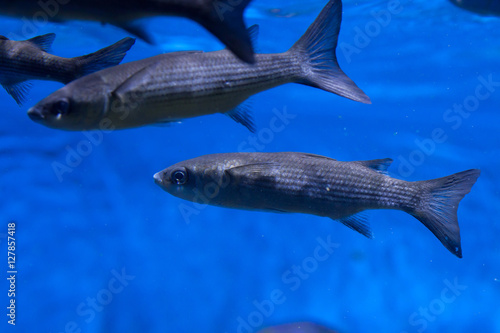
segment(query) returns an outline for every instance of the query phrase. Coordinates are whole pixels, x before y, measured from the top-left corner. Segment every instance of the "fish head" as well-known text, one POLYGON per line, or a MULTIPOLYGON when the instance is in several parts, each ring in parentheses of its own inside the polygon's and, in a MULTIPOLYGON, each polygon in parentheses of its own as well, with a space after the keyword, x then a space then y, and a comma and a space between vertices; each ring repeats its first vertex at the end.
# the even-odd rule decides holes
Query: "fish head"
POLYGON ((195 202, 203 202, 204 204, 219 205, 224 205, 232 193, 229 189, 230 176, 225 172, 224 165, 214 158, 207 158, 203 156, 194 159, 181 162, 173 165, 155 174, 154 177, 155 183, 170 194, 183 199, 195 202))
POLYGON ((102 126, 102 119, 107 107, 107 98, 105 94, 95 92, 95 87, 91 87, 84 89, 74 89, 76 87, 70 83, 47 97, 28 110, 28 116, 34 121, 50 128, 75 131, 98 129, 102 126))

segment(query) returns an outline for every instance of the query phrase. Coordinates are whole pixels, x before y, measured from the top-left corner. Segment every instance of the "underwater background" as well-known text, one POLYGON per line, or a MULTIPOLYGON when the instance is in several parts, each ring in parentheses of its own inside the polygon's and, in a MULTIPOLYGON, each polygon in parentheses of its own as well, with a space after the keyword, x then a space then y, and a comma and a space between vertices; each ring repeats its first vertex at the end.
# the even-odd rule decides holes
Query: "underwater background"
MULTIPOLYGON (((36 81, 22 108, 1 88, 2 120, 0 124, 0 243, 2 275, 7 277, 7 222, 16 220, 16 327, 7 324, 8 280, 0 279, 1 317, 0 331, 39 332, 256 332, 268 326, 302 320, 318 322, 339 332, 500 332, 500 222, 500 173, 500 65, 500 18, 482 17, 455 7, 447 1, 401 1, 398 12, 388 14, 389 1, 366 2, 346 0, 337 54, 341 67, 372 100, 372 105, 357 103, 317 89, 291 83, 259 94, 246 103, 256 117, 257 133, 253 134, 224 115, 203 116, 168 126, 154 126, 111 132, 67 132, 50 129, 33 122, 25 115, 28 108, 60 87, 60 83, 36 81), (481 168, 481 175, 471 192, 462 200, 458 213, 462 238, 463 260, 449 253, 429 230, 410 215, 396 211, 368 211, 375 238, 371 240, 327 218, 297 214, 277 214, 235 210, 193 204, 165 193, 153 182, 153 174, 177 162, 205 154, 254 150, 267 152, 298 151, 324 155, 344 161, 393 158, 390 175, 404 180, 426 180, 473 168, 481 168), (65 164, 73 157, 71 171, 61 175, 53 171, 54 162, 65 164), (321 262, 313 257, 319 246, 328 254, 321 262), (478 89, 489 94, 478 99, 478 89), (465 112, 452 111, 458 104, 465 112), (85 154, 71 155, 80 149, 85 154)), ((259 53, 284 52, 305 32, 327 1, 254 0, 246 11, 246 24, 261 26, 256 48, 259 53)), ((174 50, 218 50, 223 46, 199 25, 182 18, 162 17, 142 21, 158 42, 154 47, 138 40, 123 61, 127 62, 174 50)), ((128 35, 120 29, 96 23, 73 21, 62 24, 49 23, 38 27, 25 39, 52 32, 57 34, 51 53, 67 57, 91 53, 128 35)), ((0 16, 0 34, 22 34, 25 22, 0 16)))

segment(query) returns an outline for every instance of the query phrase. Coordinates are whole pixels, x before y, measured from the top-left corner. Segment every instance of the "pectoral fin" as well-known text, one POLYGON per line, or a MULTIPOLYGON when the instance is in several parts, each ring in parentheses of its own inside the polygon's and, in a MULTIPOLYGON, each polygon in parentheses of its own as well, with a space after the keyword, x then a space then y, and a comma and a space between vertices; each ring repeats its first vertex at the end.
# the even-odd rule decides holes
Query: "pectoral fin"
POLYGON ((237 166, 232 167, 225 170, 225 172, 232 176, 243 176, 253 174, 260 174, 268 176, 280 167, 279 163, 271 162, 256 162, 258 163, 253 163, 237 166))
POLYGON ((111 94, 117 97, 120 97, 131 91, 135 90, 139 87, 145 82, 149 82, 147 81, 150 80, 150 76, 157 64, 153 64, 145 67, 133 74, 127 79, 122 82, 111 94))

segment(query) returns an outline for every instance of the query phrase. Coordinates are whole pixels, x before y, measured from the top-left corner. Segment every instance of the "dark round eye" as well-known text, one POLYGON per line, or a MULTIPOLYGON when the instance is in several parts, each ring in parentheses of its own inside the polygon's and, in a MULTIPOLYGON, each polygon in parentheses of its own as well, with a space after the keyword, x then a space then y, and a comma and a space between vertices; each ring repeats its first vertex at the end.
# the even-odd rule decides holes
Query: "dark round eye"
POLYGON ((69 109, 69 103, 67 100, 63 99, 54 103, 52 107, 51 112, 55 115, 64 115, 68 113, 69 109))
POLYGON ((173 172, 172 171, 171 178, 172 183, 179 185, 181 185, 185 184, 188 180, 188 175, 186 171, 182 170, 177 170, 173 172))

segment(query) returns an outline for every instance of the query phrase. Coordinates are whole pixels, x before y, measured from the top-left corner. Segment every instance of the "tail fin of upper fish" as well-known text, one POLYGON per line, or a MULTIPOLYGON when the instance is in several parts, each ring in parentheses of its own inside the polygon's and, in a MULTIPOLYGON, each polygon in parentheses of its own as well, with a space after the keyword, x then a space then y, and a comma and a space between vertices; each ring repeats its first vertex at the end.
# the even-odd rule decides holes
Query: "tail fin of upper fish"
POLYGON ((457 211, 459 203, 466 194, 469 193, 480 174, 480 170, 472 169, 441 178, 432 180, 416 182, 423 189, 421 205, 416 210, 409 213, 419 220, 436 236, 447 249, 461 259, 462 255, 460 233, 457 216, 457 211))
POLYGON ((342 4, 340 0, 330 0, 314 22, 300 39, 289 51, 296 54, 304 65, 309 65, 309 68, 303 70, 302 77, 298 82, 307 85, 322 89, 356 101, 369 104, 371 102, 369 98, 341 69, 338 63, 335 51, 337 46, 342 16, 342 4))
POLYGON ((254 52, 251 39, 248 32, 243 19, 243 14, 245 9, 252 0, 242 0, 238 1, 230 0, 215 0, 210 6, 212 8, 195 20, 199 23, 215 36, 233 52, 240 59, 248 63, 255 63, 254 52))
POLYGON ((70 81, 89 74, 103 69, 109 67, 117 65, 122 61, 125 56, 127 51, 134 45, 136 39, 127 37, 121 40, 116 43, 91 54, 75 58, 80 69, 76 74, 76 77, 72 78, 70 81))

